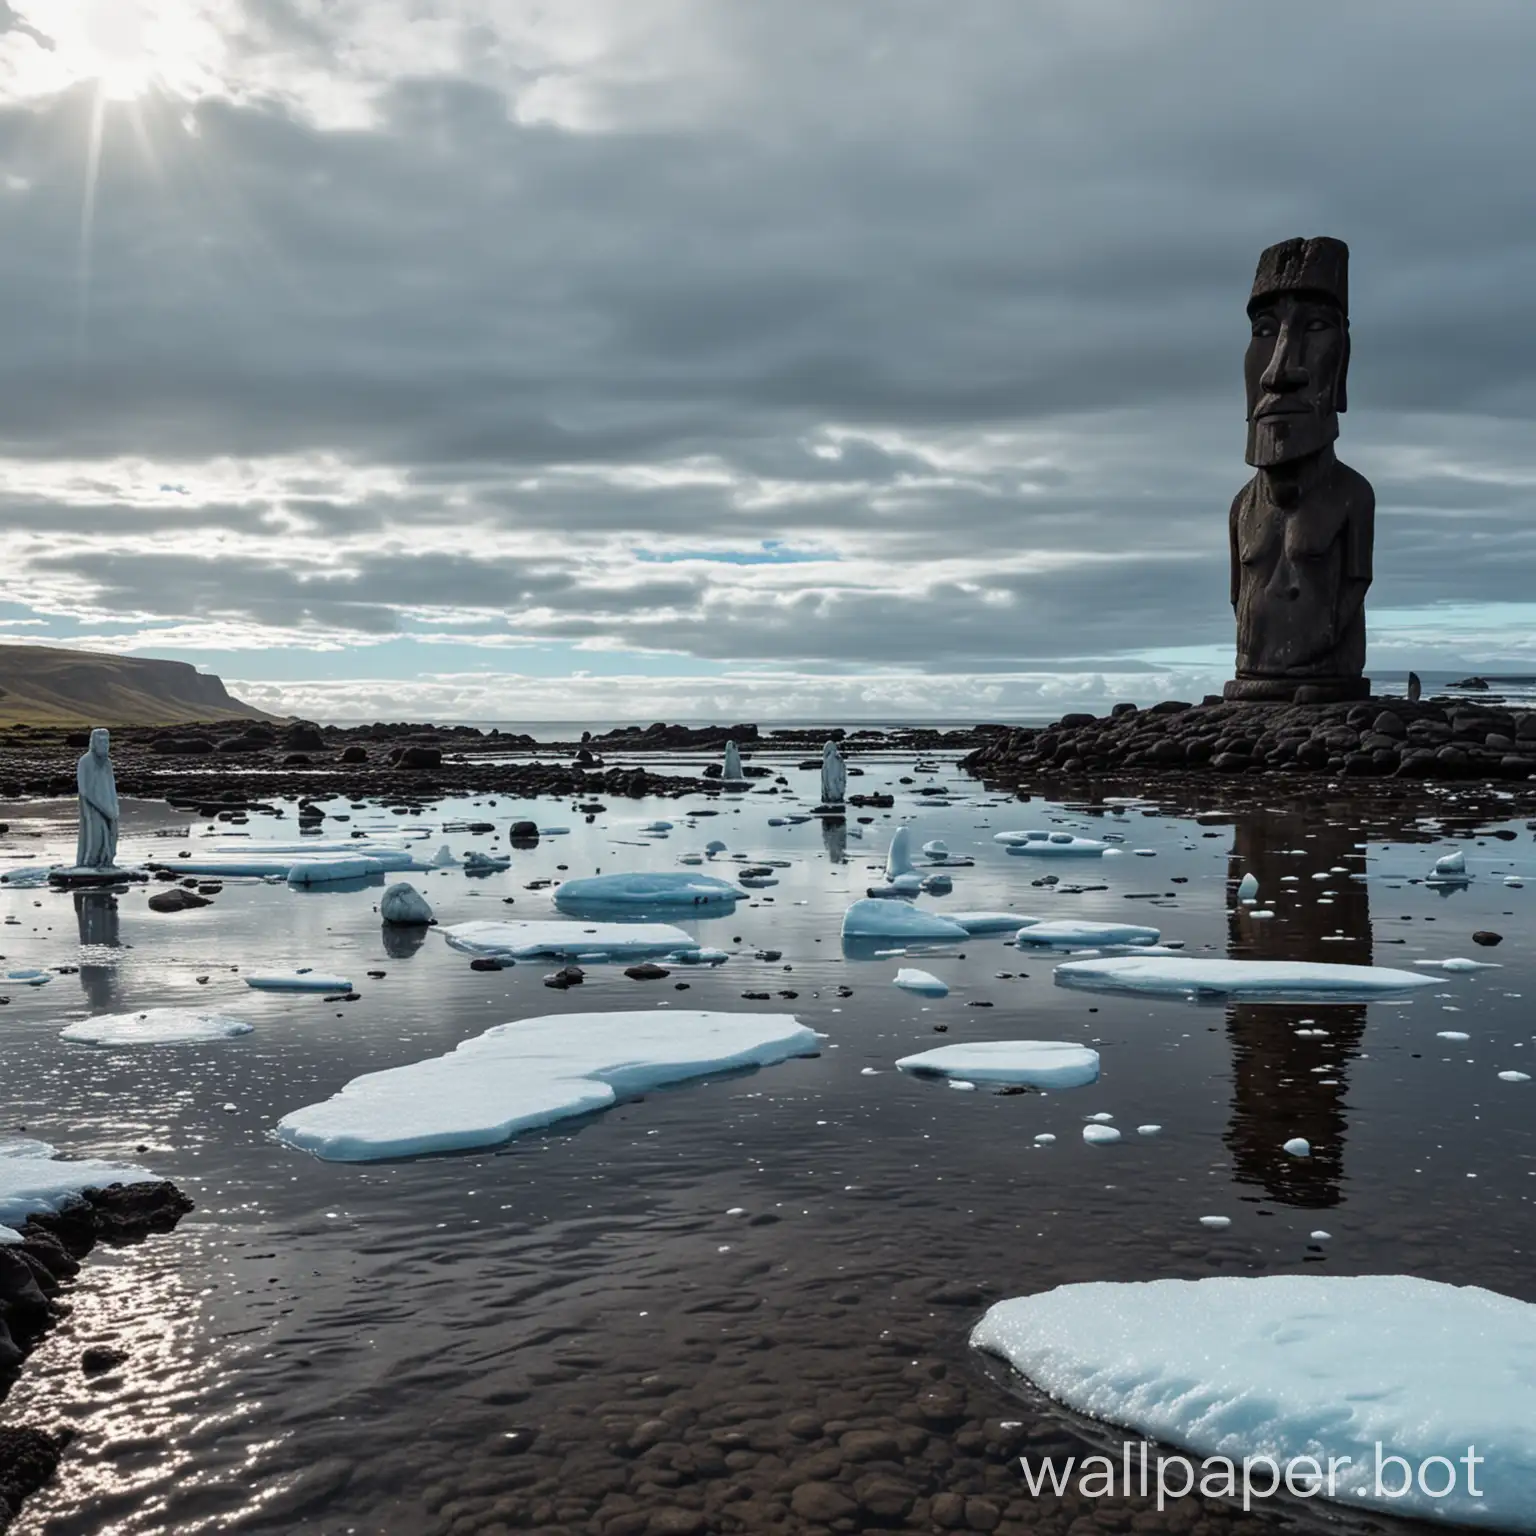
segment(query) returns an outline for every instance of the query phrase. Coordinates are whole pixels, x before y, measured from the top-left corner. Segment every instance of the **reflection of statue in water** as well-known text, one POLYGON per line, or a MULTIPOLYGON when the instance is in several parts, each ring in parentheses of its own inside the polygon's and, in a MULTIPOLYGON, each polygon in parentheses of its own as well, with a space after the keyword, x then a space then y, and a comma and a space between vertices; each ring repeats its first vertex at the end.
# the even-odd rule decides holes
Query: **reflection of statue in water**
MULTIPOLYGON (((1323 1208, 1339 1204, 1348 1126, 1345 1106, 1348 1062, 1359 1052, 1367 1021, 1366 1005, 1273 1004, 1237 1003, 1227 1009, 1227 1029, 1233 1052, 1233 1102, 1227 1140, 1239 1182, 1263 1187, 1270 1198, 1292 1207, 1323 1208), (1298 1159, 1283 1151, 1283 1143, 1299 1135, 1311 1144, 1312 1156, 1298 1159), (1300 1028, 1327 1030, 1327 1036, 1297 1035, 1300 1028)), ((1349 821, 1329 822, 1324 811, 1263 811, 1237 821, 1229 870, 1229 900, 1237 909, 1229 922, 1230 958, 1370 965, 1372 956, 1368 887, 1344 873, 1326 883, 1309 880, 1312 873, 1350 864, 1358 835, 1349 821), (1253 920, 1237 902, 1236 883, 1249 872, 1258 879, 1261 905, 1280 902, 1277 920, 1253 920), (1335 893, 1329 907, 1315 904, 1321 889, 1335 893), (1281 885, 1285 875, 1301 877, 1294 886, 1281 885), (1306 849, 1306 857, 1286 856, 1293 849, 1306 849)))
POLYGON ((821 818, 821 827, 824 847, 829 862, 838 864, 846 862, 847 854, 847 824, 843 816, 821 818))
POLYGON ((1248 308, 1253 331, 1245 362, 1248 420, 1247 462, 1258 471, 1232 503, 1229 520, 1231 596, 1237 619, 1237 676, 1223 690, 1228 699, 1268 699, 1312 703, 1370 697, 1369 681, 1362 676, 1366 655, 1365 596, 1372 579, 1375 498, 1369 482, 1334 456, 1339 414, 1347 409, 1348 333, 1348 247, 1338 239, 1289 239, 1262 252, 1248 308))
POLYGON ((89 750, 78 760, 77 771, 80 821, 76 865, 80 870, 115 870, 120 812, 113 770, 109 754, 109 732, 98 727, 91 732, 89 750))
POLYGON ((75 891, 73 898, 82 950, 79 977, 88 1002, 96 1012, 112 1012, 119 1003, 118 974, 116 964, 92 963, 91 949, 115 949, 121 947, 117 897, 108 891, 75 891))

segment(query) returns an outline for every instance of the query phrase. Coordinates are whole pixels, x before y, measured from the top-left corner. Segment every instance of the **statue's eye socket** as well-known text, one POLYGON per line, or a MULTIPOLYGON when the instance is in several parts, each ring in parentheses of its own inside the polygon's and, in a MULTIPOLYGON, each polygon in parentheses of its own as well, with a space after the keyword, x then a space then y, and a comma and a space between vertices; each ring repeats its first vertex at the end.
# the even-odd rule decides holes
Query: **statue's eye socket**
POLYGON ((1309 321, 1307 328, 1310 331, 1319 331, 1332 328, 1332 323, 1324 317, 1315 317, 1309 321))
POLYGON ((1272 318, 1266 318, 1253 322, 1253 336, 1258 337, 1267 337, 1274 336, 1277 332, 1277 327, 1272 318))

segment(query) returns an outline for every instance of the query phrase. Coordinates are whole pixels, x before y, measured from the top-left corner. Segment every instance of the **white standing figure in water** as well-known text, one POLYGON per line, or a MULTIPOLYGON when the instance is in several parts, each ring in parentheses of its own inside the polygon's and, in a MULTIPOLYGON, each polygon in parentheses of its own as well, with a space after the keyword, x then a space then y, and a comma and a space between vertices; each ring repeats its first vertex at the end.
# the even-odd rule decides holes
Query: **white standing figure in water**
POLYGON ((821 802, 823 806, 839 806, 844 803, 846 788, 846 769, 835 741, 830 740, 824 744, 821 774, 821 802))
POLYGON ((80 821, 76 865, 83 870, 112 870, 116 865, 120 812, 114 774, 109 754, 110 740, 107 729, 97 728, 91 732, 89 750, 78 760, 77 771, 80 821))
POLYGON ((741 781, 744 777, 739 751, 734 740, 728 740, 725 746, 723 771, 722 776, 725 781, 741 781))

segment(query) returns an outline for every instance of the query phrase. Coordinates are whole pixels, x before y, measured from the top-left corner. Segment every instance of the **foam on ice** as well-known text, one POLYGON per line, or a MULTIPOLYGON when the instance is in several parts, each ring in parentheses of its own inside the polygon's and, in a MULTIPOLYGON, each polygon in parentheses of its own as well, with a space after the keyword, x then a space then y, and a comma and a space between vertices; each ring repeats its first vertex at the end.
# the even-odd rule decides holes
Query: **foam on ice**
MULTIPOLYGON (((1334 1496, 1342 1502, 1394 1514, 1515 1532, 1536 1532, 1536 1306, 1476 1287, 1450 1285, 1403 1275, 1365 1276, 1274 1275, 1071 1285, 993 1305, 971 1336, 972 1345, 1002 1357, 1040 1389, 1078 1412, 1204 1456, 1271 1456, 1282 1466, 1299 1457, 1353 1459, 1340 1469, 1334 1496), (1376 1443, 1417 1470, 1429 1457, 1461 1457, 1470 1445, 1485 1460, 1475 1469, 1480 1498, 1469 1494, 1464 1464, 1453 1490, 1437 1499, 1415 1484, 1399 1498, 1377 1496, 1376 1443)), ((1383 1463, 1385 1488, 1401 1486, 1401 1471, 1383 1463)), ((1444 1486, 1445 1467, 1429 1467, 1430 1486, 1444 1486)))
POLYGON ((278 1139, 330 1161, 369 1161, 497 1145, 524 1132, 609 1107, 620 1099, 693 1078, 747 1067, 766 1066, 819 1051, 821 1037, 790 1015, 666 1009, 544 1016, 498 1025, 445 1055, 353 1079, 331 1099, 288 1113, 275 1128, 278 1139))

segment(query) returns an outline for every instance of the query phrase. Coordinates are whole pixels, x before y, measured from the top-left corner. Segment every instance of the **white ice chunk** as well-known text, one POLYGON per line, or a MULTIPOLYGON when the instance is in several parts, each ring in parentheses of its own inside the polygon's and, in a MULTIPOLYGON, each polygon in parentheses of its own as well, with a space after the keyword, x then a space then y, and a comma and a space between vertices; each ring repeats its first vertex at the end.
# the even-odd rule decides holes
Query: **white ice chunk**
POLYGON ((1406 1276, 1273 1275, 1070 1285, 993 1305, 972 1334, 972 1344, 1006 1359, 1035 1386, 1077 1412, 1203 1457, 1269 1456, 1283 1468, 1305 1457, 1342 1466, 1333 1498, 1378 1512, 1509 1532, 1536 1532, 1536 1305, 1485 1290, 1406 1276), (1423 1468, 1429 1494, 1397 1464, 1377 1460, 1379 1454, 1403 1458, 1410 1475, 1423 1468), (1468 1447, 1476 1447, 1476 1497, 1461 1460, 1468 1447))
POLYGON ((970 934, 976 935, 1008 932, 1012 933, 1035 920, 1017 913, 982 911, 961 911, 942 914, 948 921, 958 924, 970 934))
POLYGON ((503 959, 557 958, 638 959, 701 950, 699 942, 677 926, 658 923, 585 922, 565 919, 466 922, 440 930, 451 947, 476 956, 503 959))
POLYGON ((1010 852, 1036 856, 1095 856, 1103 854, 1108 847, 1107 843, 1066 833, 1054 833, 1046 831, 1014 831, 994 834, 994 842, 1008 846, 1010 852))
POLYGON ((234 1038, 252 1032, 252 1027, 249 1023, 222 1015, 175 1007, 161 1007, 133 1014, 101 1015, 67 1025, 61 1032, 61 1038, 70 1042, 104 1046, 161 1045, 204 1042, 234 1038))
POLYGON ((31 986, 35 987, 48 984, 52 979, 52 974, 46 971, 34 968, 22 968, 0 973, 0 981, 10 984, 31 986))
POLYGON ((790 1015, 667 1009, 556 1015, 501 1024, 463 1043, 447 1055, 355 1078, 331 1099, 288 1113, 275 1129, 279 1139, 331 1161, 365 1161, 497 1145, 521 1133, 610 1106, 619 1099, 689 1079, 751 1066, 766 1066, 819 1051, 821 1037, 790 1015))
POLYGON ((1163 995, 1217 994, 1246 997, 1347 998, 1397 994, 1436 984, 1433 979, 1412 972, 1382 967, 1306 962, 1135 956, 1069 961, 1057 966, 1053 975, 1058 984, 1082 986, 1097 990, 1129 991, 1163 995))
POLYGON ((1007 1040, 948 1045, 901 1058, 895 1063, 901 1070, 921 1075, 933 1074, 976 1081, 1030 1086, 1043 1089, 1066 1089, 1089 1085, 1099 1078, 1100 1055, 1089 1047, 1062 1041, 1007 1040))
POLYGON ((947 843, 939 838, 923 843, 922 852, 926 857, 940 859, 949 857, 949 849, 947 843))
POLYGON ((567 881, 559 887, 554 896, 555 907, 568 911, 580 907, 603 907, 623 905, 696 907, 731 903, 743 899, 746 894, 741 886, 717 877, 680 871, 647 872, 590 876, 567 881))
POLYGON ((1416 960, 1413 964, 1423 967, 1440 969, 1449 972, 1472 972, 1484 969, 1501 968, 1499 963, 1478 961, 1473 959, 1452 957, 1444 960, 1416 960))
POLYGON ((1056 919, 1030 923, 1020 928, 1014 940, 1018 948, 1079 948, 1103 945, 1119 945, 1140 946, 1157 944, 1161 934, 1158 929, 1136 925, 1073 919, 1056 919))
POLYGON ((1283 1144, 1282 1150, 1293 1157, 1302 1158, 1310 1157, 1312 1150, 1310 1144, 1305 1138, 1296 1137, 1288 1140, 1283 1144))
POLYGON ((1506 1070, 1498 1073, 1498 1077, 1503 1081, 1513 1083, 1530 1082, 1531 1078, 1530 1074, 1515 1070, 1506 1070))
POLYGON ((887 882, 895 883, 899 878, 914 874, 914 869, 910 849, 911 836, 909 827, 903 826, 898 828, 893 837, 888 852, 885 869, 887 882))
POLYGON ((294 887, 325 885, 372 878, 385 872, 385 865, 375 858, 364 856, 340 855, 329 858, 301 859, 291 863, 287 876, 288 884, 294 887))
POLYGON ((844 914, 841 931, 843 938, 885 938, 908 941, 955 941, 969 937, 968 931, 958 923, 938 914, 921 909, 898 900, 867 898, 853 902, 844 914))
POLYGON ((21 1226, 30 1215, 47 1211, 58 1211, 75 1202, 83 1189, 156 1181, 157 1175, 139 1166, 91 1160, 69 1161, 59 1159, 53 1146, 33 1139, 0 1140, 0 1222, 11 1228, 21 1226))
POLYGON ((893 984, 904 990, 928 996, 941 997, 948 995, 949 987, 945 982, 931 973, 920 969, 903 967, 899 969, 893 984))
POLYGON ((1252 871, 1244 874, 1239 884, 1237 893, 1240 901, 1252 903, 1257 900, 1259 893, 1259 883, 1252 871))
POLYGON ((1105 1145, 1115 1143, 1121 1140, 1121 1132, 1115 1127, 1099 1123, 1091 1123, 1083 1126, 1082 1137, 1085 1142, 1096 1145, 1105 1145))
POLYGON ((1433 872, 1437 875, 1460 875, 1465 873, 1465 852, 1459 849, 1436 859, 1433 872))

